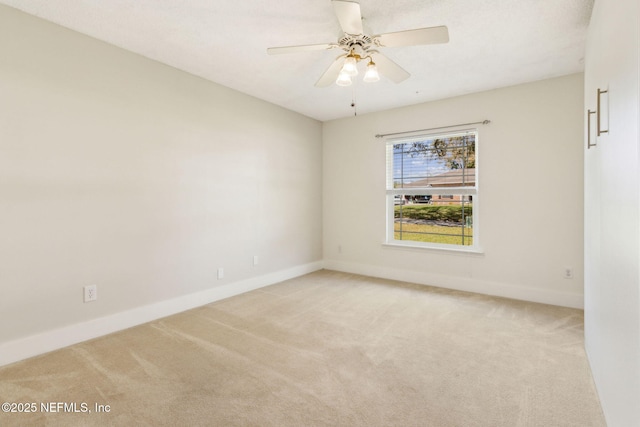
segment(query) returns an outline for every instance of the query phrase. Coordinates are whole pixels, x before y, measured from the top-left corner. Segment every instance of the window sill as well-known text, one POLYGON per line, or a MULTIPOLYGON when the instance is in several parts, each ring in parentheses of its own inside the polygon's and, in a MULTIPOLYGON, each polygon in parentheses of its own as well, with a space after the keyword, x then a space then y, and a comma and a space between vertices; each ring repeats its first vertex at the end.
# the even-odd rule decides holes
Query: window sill
POLYGON ((468 248, 460 247, 450 247, 428 246, 415 245, 409 244, 384 242, 382 245, 383 247, 387 247, 391 249, 406 249, 410 250, 440 252, 450 253, 465 254, 480 255, 484 255, 484 250, 479 247, 472 247, 468 248))

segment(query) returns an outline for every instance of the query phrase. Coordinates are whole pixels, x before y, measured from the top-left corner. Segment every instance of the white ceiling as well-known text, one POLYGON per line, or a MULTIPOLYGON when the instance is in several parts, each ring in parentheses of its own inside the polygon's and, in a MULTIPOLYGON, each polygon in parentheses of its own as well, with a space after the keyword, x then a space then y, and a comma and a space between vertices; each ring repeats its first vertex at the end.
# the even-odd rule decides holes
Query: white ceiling
POLYGON ((365 27, 370 28, 370 35, 441 25, 448 26, 450 39, 448 44, 378 49, 412 74, 411 78, 398 85, 383 78, 380 82, 365 84, 358 77, 352 87, 315 88, 314 84, 341 51, 331 50, 272 56, 266 54, 267 47, 336 42, 341 30, 329 0, 1 0, 2 3, 163 63, 322 121, 375 111, 569 74, 582 71, 586 32, 594 0, 360 0, 365 27), (356 108, 350 107, 355 95, 356 108))

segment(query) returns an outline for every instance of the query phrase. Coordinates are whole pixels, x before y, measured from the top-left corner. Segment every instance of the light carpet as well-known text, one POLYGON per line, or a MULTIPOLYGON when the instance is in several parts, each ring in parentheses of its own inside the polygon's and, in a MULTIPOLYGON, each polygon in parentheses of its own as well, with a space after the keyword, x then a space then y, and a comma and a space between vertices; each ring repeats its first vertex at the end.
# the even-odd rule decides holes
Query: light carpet
POLYGON ((329 271, 321 271, 0 368, 0 401, 38 406, 33 413, 0 413, 0 425, 60 425, 173 426, 182 425, 221 426, 455 426, 605 426, 584 350, 583 313, 579 310, 505 299, 329 271))

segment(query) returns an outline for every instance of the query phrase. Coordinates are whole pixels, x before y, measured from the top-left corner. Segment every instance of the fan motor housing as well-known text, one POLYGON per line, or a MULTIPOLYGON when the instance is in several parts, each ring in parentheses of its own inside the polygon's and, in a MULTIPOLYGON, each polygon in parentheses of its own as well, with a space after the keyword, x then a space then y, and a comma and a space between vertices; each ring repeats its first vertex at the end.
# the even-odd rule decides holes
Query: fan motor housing
POLYGON ((338 39, 338 44, 346 50, 350 50, 359 47, 363 50, 368 49, 371 45, 373 41, 372 37, 362 34, 356 35, 346 34, 346 32, 343 36, 338 39))

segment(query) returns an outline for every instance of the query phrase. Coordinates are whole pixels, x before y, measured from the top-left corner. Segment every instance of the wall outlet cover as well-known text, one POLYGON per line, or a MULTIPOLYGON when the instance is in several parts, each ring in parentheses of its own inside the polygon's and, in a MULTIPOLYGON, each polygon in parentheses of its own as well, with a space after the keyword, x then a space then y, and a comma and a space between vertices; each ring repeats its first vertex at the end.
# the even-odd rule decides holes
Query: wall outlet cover
POLYGON ((564 278, 567 279, 572 279, 573 277, 573 268, 571 267, 564 267, 564 278))
POLYGON ((97 300, 97 285, 88 285, 83 287, 84 293, 84 301, 85 303, 95 301, 97 300))

